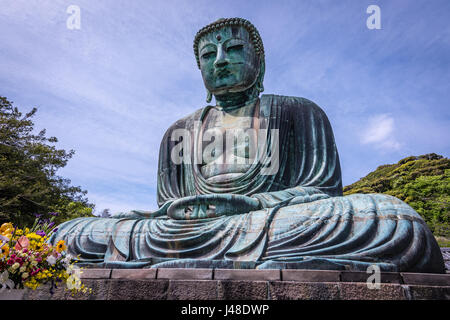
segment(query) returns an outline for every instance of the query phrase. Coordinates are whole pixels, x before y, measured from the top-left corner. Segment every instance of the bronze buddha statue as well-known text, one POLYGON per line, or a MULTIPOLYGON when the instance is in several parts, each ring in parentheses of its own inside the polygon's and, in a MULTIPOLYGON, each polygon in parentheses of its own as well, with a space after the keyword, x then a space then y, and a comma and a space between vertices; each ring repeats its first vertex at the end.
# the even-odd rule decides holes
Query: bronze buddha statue
POLYGON ((204 107, 176 122, 168 129, 161 142, 159 157, 157 198, 159 209, 153 212, 133 211, 108 218, 80 218, 63 223, 50 241, 66 240, 71 254, 80 256, 79 263, 124 268, 157 267, 193 267, 335 269, 364 270, 371 265, 378 265, 381 270, 442 273, 444 269, 443 259, 435 239, 424 221, 411 207, 394 197, 380 194, 356 194, 343 197, 339 158, 331 126, 324 112, 315 103, 303 98, 262 94, 265 68, 263 43, 257 29, 248 21, 239 17, 219 20, 199 30, 194 41, 194 53, 207 90, 207 102, 215 95, 216 104, 204 107))

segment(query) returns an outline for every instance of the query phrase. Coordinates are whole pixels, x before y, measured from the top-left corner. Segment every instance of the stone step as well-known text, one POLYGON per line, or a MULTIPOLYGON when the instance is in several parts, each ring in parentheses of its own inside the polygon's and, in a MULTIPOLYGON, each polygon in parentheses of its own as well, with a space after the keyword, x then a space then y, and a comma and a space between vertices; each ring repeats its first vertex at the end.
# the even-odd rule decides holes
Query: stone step
MULTIPOLYGON (((226 280, 249 281, 283 281, 306 282, 357 282, 366 283, 373 274, 364 272, 350 271, 321 270, 273 269, 258 270, 252 269, 197 269, 175 268, 156 268, 154 269, 83 269, 81 275, 81 279, 134 279, 138 280, 149 279, 190 280, 226 280)), ((438 286, 450 286, 450 274, 437 274, 417 273, 395 272, 380 272, 380 283, 387 283, 438 286)))

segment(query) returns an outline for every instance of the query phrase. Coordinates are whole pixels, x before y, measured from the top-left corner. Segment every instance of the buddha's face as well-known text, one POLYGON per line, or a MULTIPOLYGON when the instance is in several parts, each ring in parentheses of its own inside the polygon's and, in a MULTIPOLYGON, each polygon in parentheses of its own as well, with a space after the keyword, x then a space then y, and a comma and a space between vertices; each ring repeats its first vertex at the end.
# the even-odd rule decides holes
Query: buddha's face
POLYGON ((229 27, 225 27, 207 34, 200 39, 198 48, 199 52, 200 67, 205 85, 209 92, 215 95, 222 95, 233 92, 241 92, 251 87, 255 82, 259 73, 260 67, 260 60, 256 53, 248 32, 245 28, 238 26, 229 27))

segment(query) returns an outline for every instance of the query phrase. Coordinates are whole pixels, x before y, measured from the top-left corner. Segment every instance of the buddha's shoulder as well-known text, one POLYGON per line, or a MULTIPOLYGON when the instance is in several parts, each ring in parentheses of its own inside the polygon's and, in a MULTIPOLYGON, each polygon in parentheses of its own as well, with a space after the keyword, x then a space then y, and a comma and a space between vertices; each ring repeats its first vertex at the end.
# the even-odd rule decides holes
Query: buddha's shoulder
POLYGON ((266 94, 261 97, 261 101, 266 101, 272 104, 272 105, 281 107, 284 109, 290 109, 295 112, 296 111, 307 111, 321 114, 325 114, 323 110, 314 102, 308 99, 303 97, 287 96, 271 94, 266 94))
POLYGON ((199 119, 203 108, 201 108, 187 115, 182 118, 175 121, 170 125, 167 131, 170 131, 181 128, 185 128, 190 124, 199 119))

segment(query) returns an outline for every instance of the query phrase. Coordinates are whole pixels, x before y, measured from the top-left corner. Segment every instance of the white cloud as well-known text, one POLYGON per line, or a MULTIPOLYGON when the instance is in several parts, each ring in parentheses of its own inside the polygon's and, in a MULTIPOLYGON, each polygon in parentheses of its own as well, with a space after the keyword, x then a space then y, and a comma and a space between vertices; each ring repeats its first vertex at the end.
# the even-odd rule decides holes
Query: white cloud
POLYGON ((399 149, 401 145, 396 139, 394 135, 395 127, 395 123, 394 119, 391 115, 387 114, 382 114, 371 117, 368 120, 367 126, 362 129, 363 131, 361 135, 361 144, 369 144, 373 145, 377 148, 387 150, 395 150, 399 149))

